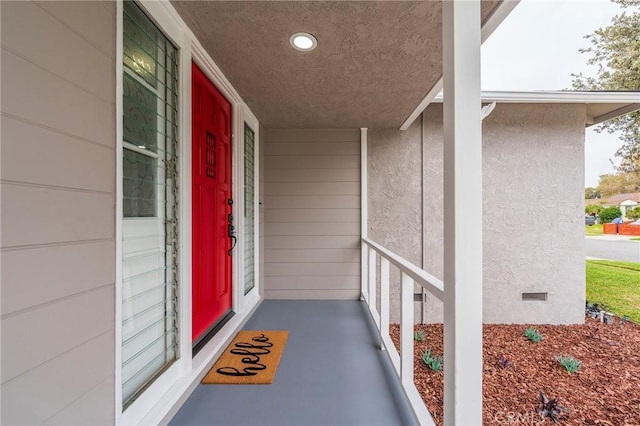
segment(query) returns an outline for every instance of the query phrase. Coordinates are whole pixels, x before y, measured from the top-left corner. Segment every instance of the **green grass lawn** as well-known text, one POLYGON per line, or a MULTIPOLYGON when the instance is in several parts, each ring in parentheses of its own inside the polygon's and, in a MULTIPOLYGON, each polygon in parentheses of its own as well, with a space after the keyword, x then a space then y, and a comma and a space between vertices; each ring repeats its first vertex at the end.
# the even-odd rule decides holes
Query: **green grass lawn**
POLYGON ((588 302, 593 303, 604 304, 608 310, 621 317, 627 315, 633 322, 640 323, 640 263, 630 262, 598 260, 586 260, 586 297, 588 302))
POLYGON ((589 226, 585 226, 585 235, 602 235, 603 233, 603 225, 601 224, 596 224, 589 226))

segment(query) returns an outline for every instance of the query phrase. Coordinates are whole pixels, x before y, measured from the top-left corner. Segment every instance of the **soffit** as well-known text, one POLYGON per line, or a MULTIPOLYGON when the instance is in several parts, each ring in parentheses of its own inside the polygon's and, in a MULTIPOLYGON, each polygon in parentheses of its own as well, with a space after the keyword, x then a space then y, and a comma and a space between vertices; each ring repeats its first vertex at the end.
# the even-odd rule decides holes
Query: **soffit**
POLYGON ((640 96, 637 103, 605 103, 601 104, 595 103, 591 103, 587 105, 587 125, 592 125, 615 118, 636 111, 640 110, 640 96))
MULTIPOLYGON (((293 128, 343 128, 347 127, 398 128, 442 75, 441 3, 437 1, 380 1, 347 2, 325 1, 300 2, 294 1, 171 1, 179 14, 261 122, 268 127, 293 128), (289 35, 302 31, 312 33, 318 40, 318 49, 306 53, 295 51, 289 44, 289 35)), ((500 1, 482 1, 482 21, 486 21, 500 1)))

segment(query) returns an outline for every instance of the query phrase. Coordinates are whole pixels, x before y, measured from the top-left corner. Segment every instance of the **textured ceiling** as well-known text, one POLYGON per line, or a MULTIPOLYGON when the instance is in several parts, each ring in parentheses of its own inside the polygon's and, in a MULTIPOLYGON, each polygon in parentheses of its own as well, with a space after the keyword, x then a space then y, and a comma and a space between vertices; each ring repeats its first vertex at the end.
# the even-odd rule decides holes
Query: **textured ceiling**
MULTIPOLYGON (((347 127, 398 128, 442 75, 441 5, 439 1, 379 1, 353 2, 321 1, 171 1, 176 9, 261 122, 268 127, 295 128, 342 128, 347 127), (309 32, 318 38, 318 48, 311 52, 298 52, 289 45, 289 36, 297 32, 309 32)), ((500 1, 483 1, 483 23, 500 1)))

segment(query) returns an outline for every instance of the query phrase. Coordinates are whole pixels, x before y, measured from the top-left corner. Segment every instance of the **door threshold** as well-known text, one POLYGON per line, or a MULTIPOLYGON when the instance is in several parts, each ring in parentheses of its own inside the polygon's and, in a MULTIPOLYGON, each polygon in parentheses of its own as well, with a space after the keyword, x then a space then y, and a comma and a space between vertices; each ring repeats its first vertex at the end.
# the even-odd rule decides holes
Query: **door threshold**
POLYGON ((204 333, 198 340, 193 343, 192 352, 192 357, 195 357, 198 352, 210 341, 213 336, 219 332, 222 327, 236 314, 230 309, 225 313, 224 313, 218 321, 212 325, 208 331, 204 333))

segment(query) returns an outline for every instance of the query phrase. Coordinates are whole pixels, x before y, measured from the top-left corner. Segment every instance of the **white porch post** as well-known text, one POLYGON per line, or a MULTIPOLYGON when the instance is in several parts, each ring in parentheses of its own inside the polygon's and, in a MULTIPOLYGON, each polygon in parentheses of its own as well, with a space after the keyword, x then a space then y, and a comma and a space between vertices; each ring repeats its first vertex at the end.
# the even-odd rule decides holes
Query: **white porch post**
POLYGON ((482 285, 482 148, 480 66, 481 33, 480 0, 463 1, 443 1, 444 144, 444 337, 445 351, 444 424, 449 425, 482 425, 482 285))
MULTIPOLYGON (((361 148, 360 152, 361 160, 361 218, 361 238, 368 238, 368 189, 367 166, 368 156, 367 149, 368 141, 367 128, 361 128, 361 148)), ((368 259, 368 248, 361 241, 361 299, 369 301, 368 286, 368 267, 367 263, 368 259)))

